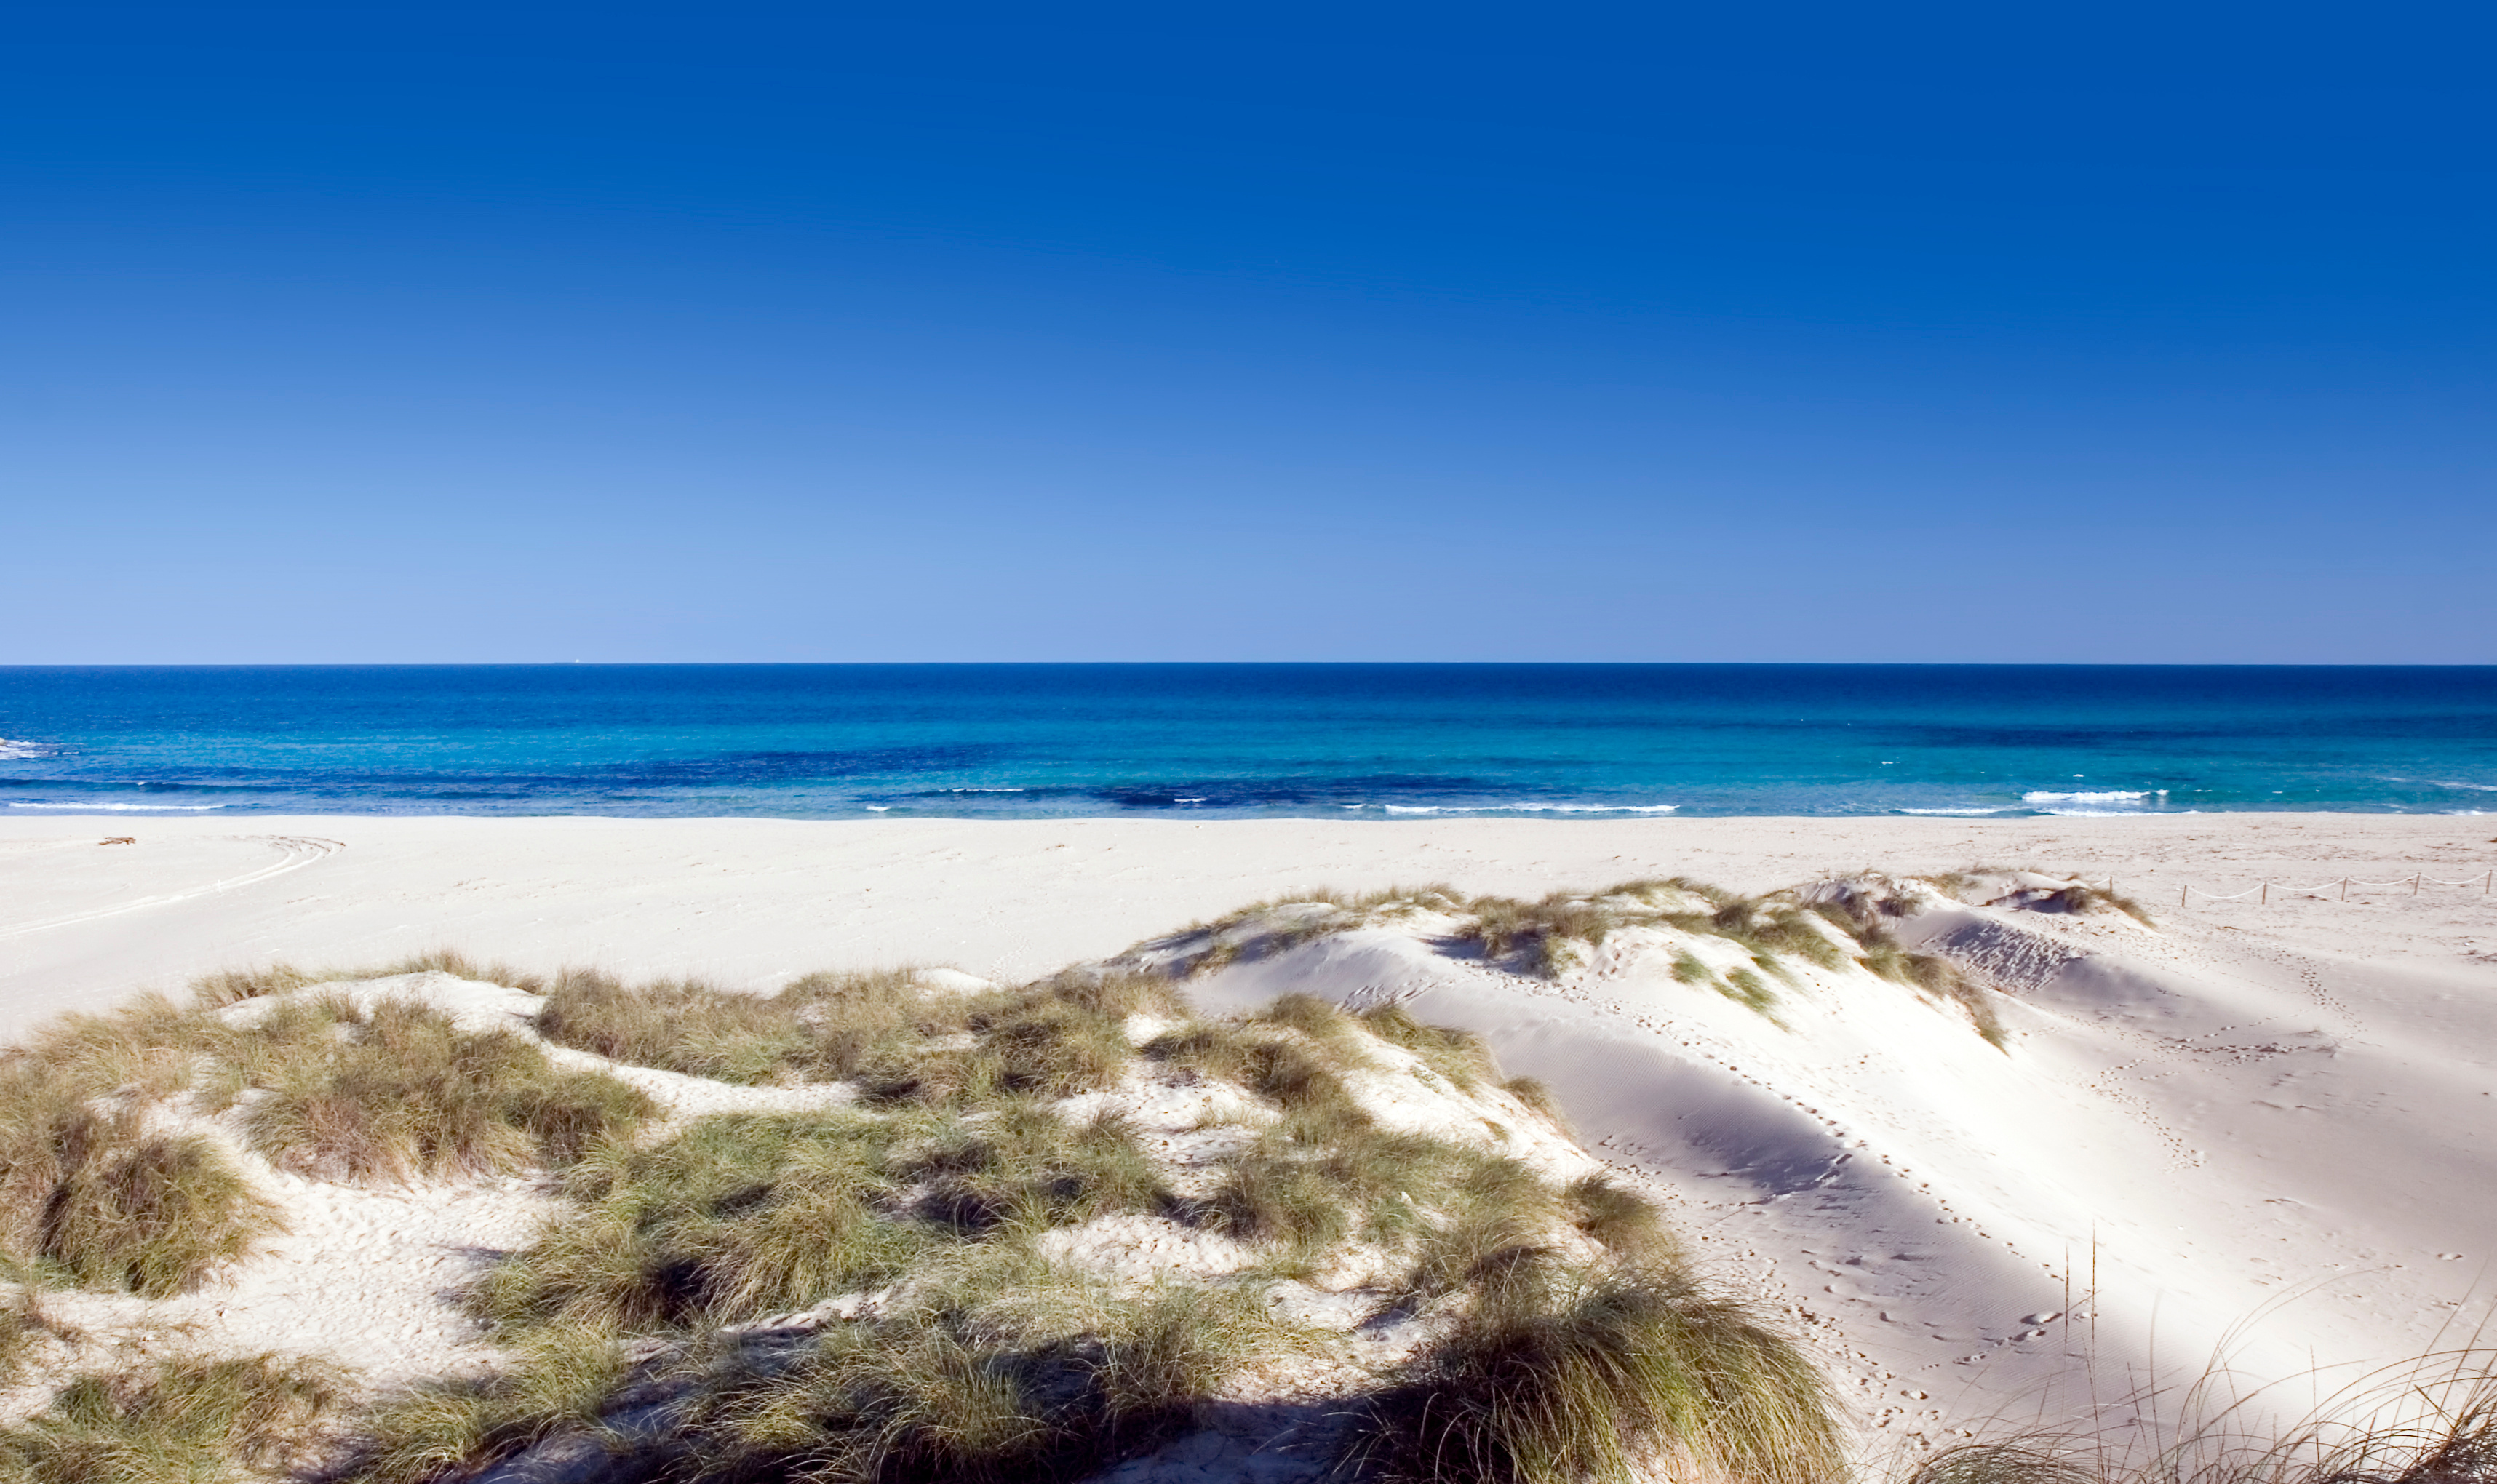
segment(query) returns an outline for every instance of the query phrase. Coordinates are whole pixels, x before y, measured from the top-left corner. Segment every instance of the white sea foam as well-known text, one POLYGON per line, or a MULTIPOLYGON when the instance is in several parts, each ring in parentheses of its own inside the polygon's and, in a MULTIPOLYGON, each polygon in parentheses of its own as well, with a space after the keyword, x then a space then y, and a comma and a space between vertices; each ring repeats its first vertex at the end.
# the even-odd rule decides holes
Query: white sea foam
POLYGON ((7 806, 17 809, 84 812, 205 811, 227 807, 222 804, 192 805, 114 803, 29 803, 10 802, 7 806))
POLYGON ((1991 815, 2005 812, 2008 806, 1968 806, 1964 807, 1898 808, 1892 812, 1909 815, 1943 816, 1961 816, 1968 817, 1991 815))
POLYGON ((2033 791, 2023 794, 2023 802, 2031 805, 2051 804, 2089 804, 2133 803, 2148 799, 2152 794, 2147 791, 2086 791, 2065 792, 2033 791))
POLYGON ((889 811, 892 805, 869 805, 862 806, 870 812, 882 812, 889 811))
POLYGON ((52 749, 28 742, 0 739, 0 761, 29 759, 52 755, 52 749))

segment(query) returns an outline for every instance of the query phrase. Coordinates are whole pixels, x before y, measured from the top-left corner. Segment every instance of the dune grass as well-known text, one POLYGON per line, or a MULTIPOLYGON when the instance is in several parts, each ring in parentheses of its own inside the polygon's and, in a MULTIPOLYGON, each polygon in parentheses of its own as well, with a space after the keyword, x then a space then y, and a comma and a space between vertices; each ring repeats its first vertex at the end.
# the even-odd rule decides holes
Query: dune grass
POLYGON ((2236 1392, 2226 1370, 2215 1367, 2173 1395, 2153 1391, 2125 1399, 2141 1423, 2115 1433, 2077 1429, 2000 1436, 1947 1447, 1894 1472, 1897 1484, 2490 1484, 2497 1479, 2497 1354, 2476 1347, 2428 1355, 2370 1372, 2326 1394, 2302 1416, 2282 1420, 2270 1393, 2286 1386, 2236 1392))
POLYGON ((476 1469, 565 1434, 598 1437, 603 1416, 616 1408, 635 1371, 615 1328, 601 1325, 557 1325, 522 1338, 513 1363, 488 1374, 449 1377, 403 1391, 367 1409, 346 1453, 324 1477, 382 1484, 427 1484, 468 1476, 476 1469))
POLYGON ((281 1228, 278 1209, 253 1192, 232 1158, 204 1137, 152 1130, 137 1102, 103 1102, 77 1069, 23 1057, 0 1066, 0 1256, 22 1272, 46 1280, 163 1297, 189 1290, 281 1228))
POLYGON ((1017 1238, 1116 1212, 1156 1210, 1168 1202, 1160 1177, 1122 1120, 1110 1116, 1073 1124, 1034 1102, 1019 1100, 974 1111, 913 1108, 887 1115, 839 1112, 712 1116, 648 1150, 612 1149, 573 1170, 564 1186, 577 1211, 486 1276, 473 1300, 480 1314, 516 1333, 558 1324, 688 1331, 798 1310, 838 1296, 890 1284, 951 1250, 998 1236, 1017 1238))
POLYGON ((642 1095, 609 1076, 558 1070, 526 1039, 509 1032, 463 1033, 442 1013, 404 1001, 360 1009, 344 996, 320 993, 321 978, 283 968, 209 978, 190 1008, 151 995, 109 1013, 67 1015, 44 1026, 25 1044, 0 1053, 0 1257, 43 1280, 163 1297, 197 1287, 283 1227, 281 1216, 217 1141, 169 1125, 156 1110, 179 1092, 211 1114, 248 1100, 241 1123, 250 1146, 282 1167, 323 1178, 357 1181, 404 1180, 567 1163, 602 1141, 625 1137, 653 1110, 642 1095), (231 1025, 221 1009, 281 995, 253 1025, 231 1025))
MULTIPOLYGON (((1653 928, 1727 942, 1743 950, 1751 962, 1718 970, 1686 946, 1674 956, 1670 971, 1679 982, 1714 991, 1781 1025, 1776 981, 1798 988, 1797 963, 1835 972, 1855 964, 1960 1007, 1982 1037, 1999 1048, 2007 1044, 1997 1014, 1982 988, 1967 983, 1944 960, 1908 953, 1889 935, 1888 921, 1915 909, 1909 895, 1869 881, 1745 898, 1686 877, 1637 879, 1589 893, 1555 892, 1535 901, 1497 896, 1465 897, 1446 886, 1362 896, 1324 891, 1265 902, 1138 950, 1147 962, 1168 962, 1186 975, 1213 971, 1244 955, 1261 956, 1423 909, 1458 920, 1449 939, 1519 972, 1552 979, 1580 966, 1614 934, 1628 928, 1653 928)), ((2078 911, 2107 906, 2147 916, 2095 889, 2077 882, 2067 890, 2078 911)), ((1470 1089, 1461 1049, 1447 1060, 1433 1067, 1470 1089)), ((1969 878, 1921 878, 1948 895, 1966 887, 1969 878)), ((1393 1024, 1377 1028, 1382 1038, 1403 1044, 1393 1024)))
POLYGON ((1833 1403, 1821 1378, 1796 1347, 1727 1300, 1707 1295, 1677 1271, 1623 1267, 1591 1276, 1566 1274, 1545 1260, 1508 1263, 1448 1338, 1414 1359, 1395 1383, 1365 1404, 1369 1435, 1358 1457, 1360 1473, 1379 1484, 1622 1484, 1653 1476, 1747 1484, 1833 1484, 1844 1470, 1833 1403))
POLYGON ((2052 909, 2071 913, 2120 911, 2145 926, 2155 926, 2146 908, 2135 899, 2115 893, 2112 889, 2096 887, 2084 882, 2076 881, 2050 894, 2040 904, 2052 903, 2052 909))
POLYGON ((945 1039, 894 1043, 862 1069, 859 1084, 869 1102, 883 1106, 974 1107, 1009 1097, 1060 1097, 1113 1087, 1136 1058, 1137 1050, 1126 1029, 1129 1019, 1138 1015, 1161 1017, 1184 1013, 1173 987, 1159 975, 1107 972, 1098 974, 1065 974, 1015 991, 987 994, 960 1008, 961 1031, 945 1039))
POLYGON ((1424 1025, 1400 1006, 1389 1003, 1360 1012, 1357 1018, 1362 1027, 1380 1039, 1411 1053, 1462 1093, 1471 1094, 1485 1083, 1497 1080, 1498 1070, 1487 1043, 1472 1031, 1424 1025))
POLYGON ((318 1363, 264 1354, 239 1357, 186 1356, 132 1362, 116 1369, 79 1374, 55 1390, 46 1409, 18 1425, 0 1430, 0 1478, 33 1484, 235 1484, 311 1462, 329 1443, 328 1422, 342 1406, 342 1376, 318 1363))
MULTIPOLYGON (((1743 1355, 1740 1318, 1666 1279, 1680 1254, 1654 1209, 1596 1176, 1556 1188, 1515 1158, 1381 1125, 1355 1091, 1415 1059, 1422 1083, 1463 1094, 1497 1087, 1548 1111, 1539 1083, 1505 1083, 1482 1041, 1386 1006, 1357 1014, 1306 995, 1227 1022, 1194 1019, 1163 975, 1085 971, 1012 989, 950 992, 903 974, 819 976, 761 997, 681 980, 636 988, 587 973, 535 978, 436 953, 393 967, 490 979, 545 995, 544 1034, 616 1059, 750 1085, 849 1080, 859 1103, 811 1113, 716 1115, 653 1132, 650 1104, 616 1078, 564 1071, 514 1030, 468 1030, 426 1004, 324 991, 327 977, 273 967, 204 982, 198 1009, 157 1002, 56 1025, 33 1048, 0 1058, 0 1139, 11 1255, 55 1279, 174 1292, 242 1253, 274 1219, 212 1142, 150 1135, 145 1108, 177 1092, 222 1110, 271 1161, 316 1178, 375 1183, 545 1166, 559 1171, 564 1209, 527 1247, 489 1266, 467 1297, 514 1363, 400 1393, 368 1414, 333 1477, 441 1484, 499 1461, 672 1478, 928 1484, 1077 1476, 1154 1445, 1248 1374, 1319 1342, 1270 1317, 1266 1286, 1368 1249, 1381 1312, 1430 1313, 1440 1342, 1380 1389, 1341 1401, 1380 1425, 1378 1446, 1343 1467, 1385 1474, 1459 1437, 1495 1478, 1500 1459, 1715 1458, 1752 1436, 1668 1385, 1647 1350, 1675 1323, 1683 1357, 1743 1355), (1111 1216, 1149 1216, 1219 1230, 1257 1248, 1257 1262, 1230 1277, 1170 1276, 1139 1291, 1088 1277, 1040 1238, 1111 1216), (1136 1073, 1229 1083, 1267 1108, 1185 1187, 1121 1115, 1063 1099, 1123 1089, 1136 1073), (1541 1402, 1521 1391, 1531 1344, 1555 1377, 1541 1402), (1589 1386, 1621 1414, 1610 1442, 1592 1417, 1589 1386), (1546 1420, 1521 1432, 1509 1403, 1522 1395, 1546 1420)), ((286 1467, 330 1428, 335 1378, 259 1357, 136 1366, 77 1381, 40 1417, 0 1437, 0 1479, 221 1479, 286 1467)), ((32 1316, 0 1338, 0 1362, 47 1352, 32 1316)))
POLYGON ((342 997, 296 995, 276 1005, 254 1025, 231 1031, 204 1100, 212 1109, 260 1090, 243 1119, 247 1138, 273 1164, 310 1177, 348 1183, 410 1182, 569 1164, 605 1142, 625 1138, 656 1110, 646 1095, 605 1073, 557 1069, 538 1046, 510 1029, 463 1030, 442 1010, 394 997, 363 1009, 342 997))
POLYGON ((1171 1434, 1234 1374, 1274 1351, 1278 1330, 1253 1296, 1236 1289, 1168 1285, 1078 1318, 961 1293, 946 1293, 886 1319, 821 1337, 795 1367, 747 1369, 712 1391, 694 1430, 722 1455, 707 1471, 715 1477, 802 1477, 831 1481, 965 1481, 970 1484, 1078 1477, 1122 1455, 1138 1452, 1171 1434))
POLYGON ((45 1026, 27 1044, 0 1052, 0 1260, 40 1280, 164 1297, 193 1288, 280 1227, 277 1209, 254 1193, 231 1157, 209 1140, 151 1126, 147 1107, 191 1083, 201 1055, 218 1041, 214 1023, 150 995, 110 1013, 66 1015, 45 1026))
POLYGON ((281 962, 251 967, 219 971, 193 980, 191 990, 194 1003, 204 1009, 220 1009, 250 999, 297 993, 324 984, 432 972, 540 994, 547 987, 542 976, 500 962, 481 963, 450 948, 439 948, 377 965, 308 970, 281 962))
POLYGON ((694 980, 661 981, 630 987, 603 972, 571 970, 549 981, 537 1027, 549 1040, 620 1061, 743 1085, 835 1081, 850 1078, 917 1040, 962 1031, 996 996, 932 989, 910 970, 807 975, 770 996, 730 990, 694 980))
POLYGON ((1157 1283, 1139 1293, 1112 1293, 1011 1252, 993 1262, 945 1266, 913 1296, 868 1319, 812 1330, 717 1331, 632 1366, 610 1329, 575 1328, 543 1331, 505 1373, 421 1388, 382 1409, 341 1477, 378 1484, 427 1484, 537 1448, 536 1458, 586 1458, 623 1477, 692 1480, 991 1481, 1077 1476, 1162 1440, 1244 1372, 1306 1342, 1270 1317, 1256 1294, 1237 1286, 1157 1283))
POLYGON ((1316 939, 1425 913, 1463 914, 1468 900, 1451 885, 1437 883, 1416 888, 1397 886, 1357 894, 1324 887, 1251 903, 1210 923, 1198 921, 1159 941, 1181 970, 1190 975, 1211 972, 1240 960, 1269 957, 1316 939))

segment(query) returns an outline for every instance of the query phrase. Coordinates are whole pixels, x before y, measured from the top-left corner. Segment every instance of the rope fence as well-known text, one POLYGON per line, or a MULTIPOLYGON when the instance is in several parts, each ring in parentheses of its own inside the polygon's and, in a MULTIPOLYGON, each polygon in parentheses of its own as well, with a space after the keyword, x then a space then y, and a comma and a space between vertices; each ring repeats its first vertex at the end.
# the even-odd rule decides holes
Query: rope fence
POLYGON ((2261 880, 2257 886, 2225 895, 2187 884, 2180 889, 2179 908, 2186 906, 2191 896, 2198 895, 2211 901, 2228 901, 2257 896, 2260 903, 2267 903, 2269 892, 2277 888, 2287 894, 2322 898, 2325 892, 2338 888, 2338 900, 2346 901, 2353 887, 2365 891, 2392 891, 2407 887, 2410 895, 2418 896, 2423 885, 2461 888, 2479 885, 2483 895, 2497 894, 2497 870, 2491 870, 2476 881, 2467 878, 2456 882, 2424 877, 2423 872, 2386 882, 2366 882, 2346 876, 2306 887, 2261 880))

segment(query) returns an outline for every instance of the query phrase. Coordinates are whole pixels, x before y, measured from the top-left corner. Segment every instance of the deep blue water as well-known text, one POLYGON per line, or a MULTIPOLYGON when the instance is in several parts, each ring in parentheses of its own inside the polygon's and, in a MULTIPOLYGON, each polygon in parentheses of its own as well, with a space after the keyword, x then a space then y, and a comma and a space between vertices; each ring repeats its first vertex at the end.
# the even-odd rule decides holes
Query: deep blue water
POLYGON ((0 668, 0 812, 157 811, 800 816, 1278 815, 1385 818, 1435 812, 1772 814, 2112 812, 2278 808, 2445 812, 2497 809, 2497 668, 1434 665, 964 666, 0 668))

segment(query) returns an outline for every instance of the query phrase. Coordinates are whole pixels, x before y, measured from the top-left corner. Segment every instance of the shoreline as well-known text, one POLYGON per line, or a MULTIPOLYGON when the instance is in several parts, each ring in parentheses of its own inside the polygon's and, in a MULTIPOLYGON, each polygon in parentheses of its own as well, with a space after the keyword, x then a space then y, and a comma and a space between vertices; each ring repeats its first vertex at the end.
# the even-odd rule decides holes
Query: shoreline
POLYGON ((1255 956, 1187 982, 1186 994, 1216 1011, 1301 992, 1362 1006, 1384 998, 1485 1036, 1508 1069, 1549 1084, 1590 1152, 1663 1199, 1702 1266, 1803 1333, 1870 1426, 1922 1437, 2032 1403, 2069 1416, 2103 1363, 2138 1381, 2233 1345, 2252 1375, 2421 1352, 2443 1323, 2478 1323, 2491 1207, 2486 1125, 2497 1007, 2497 895, 2452 888, 2172 905, 2179 883, 2227 890, 2249 880, 2480 876, 2497 860, 2497 841, 2448 817, 2280 814, 2148 818, 1428 820, 1387 830, 1350 821, 801 821, 298 816, 254 822, 0 820, 0 1029, 14 1040, 44 1020, 234 967, 370 968, 442 947, 529 972, 593 965, 632 981, 695 974, 724 988, 772 991, 811 970, 917 964, 1021 982, 1296 893, 1450 883, 1461 894, 1529 898, 1677 874, 1752 895, 1871 869, 1902 876, 2009 867, 2114 885, 2157 921, 1968 904, 1896 925, 1908 947, 1957 953, 1984 977, 2005 1039, 1897 981, 1795 970, 1775 1012, 1687 982, 1681 964, 1625 942, 1556 977, 1492 966, 1452 939, 1363 931, 1255 956), (2085 1296, 2068 1284, 2103 1268, 2084 1342, 2060 1317, 2085 1296))
MULTIPOLYGON (((947 963, 987 976, 1027 977, 1117 952, 1138 939, 1292 891, 1450 882, 1468 891, 1533 898, 1643 877, 1682 875, 1751 893, 1865 867, 1912 874, 2000 864, 2114 882, 2159 914, 2173 913, 2179 886, 2228 893, 2266 879, 2468 877, 2497 867, 2497 822, 2449 816, 2299 812, 2120 817, 1668 816, 1632 819, 790 819, 319 815, 139 819, 59 815, 0 818, 0 1030, 11 1035, 49 1015, 246 963, 364 964, 447 946, 541 968, 583 963, 631 976, 697 974, 763 990, 817 968, 947 963)), ((2439 887, 2411 900, 2368 895, 2332 902, 2193 902, 2181 915, 2276 934, 2307 951, 2394 957, 2451 967, 2497 966, 2497 900, 2439 887)))

